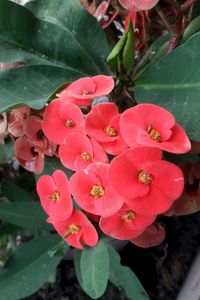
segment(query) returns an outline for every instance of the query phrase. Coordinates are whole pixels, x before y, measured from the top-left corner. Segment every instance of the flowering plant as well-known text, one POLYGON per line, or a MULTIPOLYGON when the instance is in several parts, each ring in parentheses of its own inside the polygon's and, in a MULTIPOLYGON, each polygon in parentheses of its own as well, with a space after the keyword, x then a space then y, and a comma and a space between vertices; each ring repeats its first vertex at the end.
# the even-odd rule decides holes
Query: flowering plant
MULTIPOLYGON (((199 189, 191 196, 187 189, 199 176, 199 143, 200 139, 198 94, 200 78, 195 62, 199 57, 200 35, 199 17, 194 18, 192 13, 196 1, 186 1, 181 5, 176 1, 167 2, 134 0, 104 1, 97 7, 97 2, 61 0, 37 0, 29 2, 24 7, 7 0, 0 0, 0 59, 4 64, 0 73, 0 107, 2 114, 0 126, 0 141, 3 149, 14 149, 18 169, 22 167, 26 177, 29 171, 35 175, 31 188, 36 198, 23 189, 8 181, 2 181, 1 188, 5 198, 0 205, 0 217, 2 221, 2 231, 11 223, 11 234, 19 233, 20 237, 28 236, 28 241, 18 247, 1 263, 6 266, 0 273, 0 286, 3 299, 19 299, 33 293, 47 280, 69 248, 73 248, 76 274, 81 287, 91 298, 96 299, 103 295, 109 280, 115 285, 123 288, 128 299, 148 299, 147 293, 138 279, 130 269, 121 265, 119 255, 112 245, 114 240, 129 241, 138 247, 147 248, 160 244, 166 238, 163 219, 173 215, 184 215, 199 211, 200 204, 199 189), (115 28, 115 36, 106 38, 103 28, 115 28), (110 52, 108 41, 117 43, 110 52), (23 274, 20 279, 16 279, 19 272, 23 274)), ((3 163, 11 161, 7 150, 3 163)))

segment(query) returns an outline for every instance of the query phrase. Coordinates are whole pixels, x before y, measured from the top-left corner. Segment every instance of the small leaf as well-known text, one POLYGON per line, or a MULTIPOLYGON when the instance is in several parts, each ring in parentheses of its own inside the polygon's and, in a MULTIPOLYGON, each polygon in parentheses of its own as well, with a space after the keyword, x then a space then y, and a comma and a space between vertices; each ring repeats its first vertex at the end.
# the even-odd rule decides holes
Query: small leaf
POLYGON ((133 300, 149 300, 149 298, 147 294, 142 285, 134 273, 127 267, 121 265, 120 262, 120 257, 119 255, 110 244, 108 247, 110 266, 109 280, 115 285, 123 288, 128 299, 133 300))
POLYGON ((123 50, 122 59, 123 68, 127 73, 132 67, 134 62, 135 54, 135 50, 134 35, 132 21, 129 21, 128 29, 127 34, 127 38, 126 43, 123 50))
POLYGON ((117 71, 121 76, 123 72, 128 73, 131 68, 132 68, 134 60, 135 54, 134 35, 132 23, 133 22, 129 21, 128 31, 124 32, 121 38, 115 46, 109 55, 107 59, 107 61, 111 68, 116 71, 117 71))
POLYGON ((49 229, 49 224, 46 223, 46 221, 47 217, 42 208, 40 204, 40 203, 32 201, 16 201, 18 202, 8 203, 4 203, 0 204, 0 219, 9 223, 22 227, 29 229, 35 230, 40 229, 49 229))
POLYGON ((83 249, 80 261, 80 268, 82 280, 82 285, 84 290, 92 299, 96 299, 102 296, 104 293, 106 289, 108 280, 109 270, 109 258, 107 248, 107 244, 103 241, 105 240, 100 240, 100 241, 96 247, 83 249))
POLYGON ((193 35, 197 32, 200 31, 200 16, 199 16, 195 18, 188 24, 188 25, 185 30, 183 35, 182 42, 183 43, 193 35))
POLYGON ((1 187, 3 196, 5 196, 10 202, 21 201, 34 201, 34 199, 31 195, 31 194, 19 187, 15 184, 6 180, 3 179, 1 182, 1 187))
POLYGON ((127 32, 125 32, 122 36, 121 38, 115 46, 109 55, 107 59, 107 61, 110 67, 114 70, 120 71, 119 70, 119 64, 118 62, 120 61, 119 56, 120 58, 120 53, 122 50, 126 42, 127 38, 127 32))
POLYGON ((63 243, 59 236, 50 236, 44 236, 33 240, 19 247, 14 253, 9 260, 4 269, 0 271, 0 283, 1 299, 6 300, 18 300, 30 295, 35 292, 47 281, 49 277, 54 271, 56 267, 63 257, 63 253, 68 250, 68 245, 63 243), (55 249, 61 249, 60 253, 55 251, 55 249), (50 255, 53 250, 55 254, 54 256, 50 255))

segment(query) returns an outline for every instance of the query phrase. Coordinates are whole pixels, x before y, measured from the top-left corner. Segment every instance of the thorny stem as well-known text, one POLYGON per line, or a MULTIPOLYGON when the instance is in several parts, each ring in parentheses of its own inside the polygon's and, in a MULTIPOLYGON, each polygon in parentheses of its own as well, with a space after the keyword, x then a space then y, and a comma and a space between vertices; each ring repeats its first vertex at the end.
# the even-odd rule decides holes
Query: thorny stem
POLYGON ((155 8, 155 10, 159 16, 165 26, 169 32, 172 36, 176 35, 176 34, 173 29, 171 25, 168 21, 168 20, 163 13, 160 7, 157 5, 155 8))
POLYGON ((189 8, 190 7, 192 7, 193 8, 197 1, 198 0, 186 0, 186 2, 185 3, 181 5, 181 10, 183 11, 189 8))

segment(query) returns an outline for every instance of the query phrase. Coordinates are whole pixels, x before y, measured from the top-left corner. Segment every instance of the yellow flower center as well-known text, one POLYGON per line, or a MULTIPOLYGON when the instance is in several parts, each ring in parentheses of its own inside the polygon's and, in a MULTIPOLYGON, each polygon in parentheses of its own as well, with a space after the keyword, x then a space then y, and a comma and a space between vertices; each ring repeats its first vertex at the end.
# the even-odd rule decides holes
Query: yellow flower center
POLYGON ((76 126, 75 122, 71 119, 69 119, 65 121, 65 123, 66 127, 71 128, 76 126))
POLYGON ((128 222, 134 220, 136 217, 136 213, 133 211, 131 210, 121 216, 121 220, 128 222))
POLYGON ((108 136, 113 137, 117 136, 118 134, 117 128, 116 130, 115 128, 110 126, 109 124, 104 130, 104 131, 108 136))
POLYGON ((150 184, 153 180, 153 178, 152 174, 148 173, 144 171, 140 171, 138 175, 138 182, 141 183, 145 184, 146 185, 150 184))
POLYGON ((60 200, 61 197, 59 192, 56 191, 49 196, 50 200, 56 203, 60 200))
POLYGON ((93 93, 89 90, 85 90, 82 92, 82 96, 84 96, 92 94, 93 93))
POLYGON ((86 161, 90 161, 92 159, 91 155, 87 152, 82 152, 81 156, 82 160, 86 161))
POLYGON ((91 196, 95 198, 99 198, 105 195, 105 190, 103 186, 99 185, 93 185, 89 194, 91 196))
POLYGON ((155 141, 159 143, 162 142, 161 136, 160 132, 153 128, 152 127, 151 125, 148 125, 147 131, 151 138, 155 141))
POLYGON ((75 224, 71 224, 68 228, 63 237, 63 239, 67 238, 68 237, 72 234, 78 234, 81 229, 81 228, 80 226, 75 224))

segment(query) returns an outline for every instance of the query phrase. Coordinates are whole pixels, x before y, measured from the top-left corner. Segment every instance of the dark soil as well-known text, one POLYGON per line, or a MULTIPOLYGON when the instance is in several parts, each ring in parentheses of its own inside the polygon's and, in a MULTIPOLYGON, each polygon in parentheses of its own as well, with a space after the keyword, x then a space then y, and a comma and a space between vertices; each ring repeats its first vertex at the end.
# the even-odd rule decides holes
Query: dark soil
MULTIPOLYGON (((200 212, 189 216, 164 218, 161 221, 166 230, 166 237, 163 243, 159 246, 147 249, 142 249, 137 247, 130 243, 121 251, 122 263, 128 266, 134 271, 141 281, 148 293, 151 300, 175 300, 195 256, 199 248, 200 234, 200 212)), ((57 273, 57 278, 55 283, 46 285, 33 295, 24 299, 31 300, 86 300, 91 299, 81 289, 76 279, 73 266, 73 262, 64 260, 60 264, 57 273)), ((106 292, 100 300, 125 300, 126 298, 123 291, 109 284, 106 292)))

